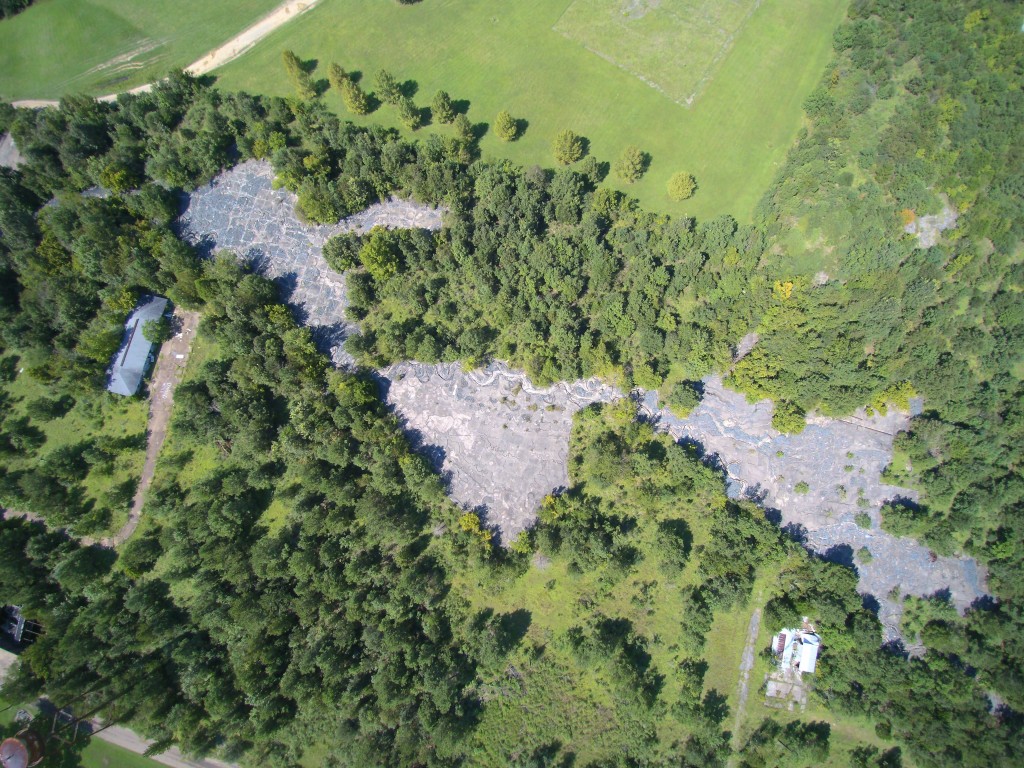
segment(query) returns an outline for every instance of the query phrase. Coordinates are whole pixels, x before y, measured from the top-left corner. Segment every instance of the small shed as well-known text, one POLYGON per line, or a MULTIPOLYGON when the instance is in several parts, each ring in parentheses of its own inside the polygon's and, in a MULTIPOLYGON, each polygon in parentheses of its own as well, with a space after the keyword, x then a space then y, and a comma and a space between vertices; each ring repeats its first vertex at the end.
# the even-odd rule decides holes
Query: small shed
POLYGON ((153 345, 145 336, 143 332, 144 323, 161 318, 169 303, 167 298, 156 296, 143 296, 127 320, 125 326, 125 333, 120 347, 113 359, 108 374, 107 390, 113 393, 126 396, 132 396, 136 393, 149 366, 152 362, 153 345))

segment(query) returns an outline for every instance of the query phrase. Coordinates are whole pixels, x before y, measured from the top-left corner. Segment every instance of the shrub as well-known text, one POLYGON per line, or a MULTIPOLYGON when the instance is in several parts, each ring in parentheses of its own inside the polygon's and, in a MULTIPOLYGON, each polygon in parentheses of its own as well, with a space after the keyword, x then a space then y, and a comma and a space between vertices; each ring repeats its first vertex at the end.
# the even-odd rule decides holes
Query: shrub
POLYGON ((868 513, 860 512, 856 514, 854 519, 856 524, 860 527, 864 529, 871 529, 871 519, 868 513))
POLYGON ((671 177, 667 185, 668 196, 673 200, 678 202, 688 199, 693 196, 697 188, 697 184, 693 175, 685 172, 678 172, 671 177))
POLYGON ((810 490, 810 486, 805 481, 800 481, 795 485, 794 489, 797 494, 804 495, 808 494, 810 490))

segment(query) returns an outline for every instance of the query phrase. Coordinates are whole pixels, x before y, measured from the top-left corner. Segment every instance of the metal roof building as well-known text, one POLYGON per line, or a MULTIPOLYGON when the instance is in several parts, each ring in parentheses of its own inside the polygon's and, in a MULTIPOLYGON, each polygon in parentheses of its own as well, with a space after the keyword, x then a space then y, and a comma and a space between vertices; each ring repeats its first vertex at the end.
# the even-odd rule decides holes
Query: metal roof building
POLYGON ((124 337, 121 346, 112 361, 108 374, 107 390, 116 394, 131 396, 137 392, 151 360, 153 344, 144 337, 143 328, 146 322, 157 320, 162 316, 168 305, 168 299, 157 296, 143 296, 126 321, 124 337))
POLYGON ((814 673, 816 669, 816 662, 821 643, 820 637, 816 633, 805 617, 803 625, 800 629, 787 628, 782 630, 772 638, 772 649, 779 661, 780 668, 784 670, 794 669, 801 673, 814 673))

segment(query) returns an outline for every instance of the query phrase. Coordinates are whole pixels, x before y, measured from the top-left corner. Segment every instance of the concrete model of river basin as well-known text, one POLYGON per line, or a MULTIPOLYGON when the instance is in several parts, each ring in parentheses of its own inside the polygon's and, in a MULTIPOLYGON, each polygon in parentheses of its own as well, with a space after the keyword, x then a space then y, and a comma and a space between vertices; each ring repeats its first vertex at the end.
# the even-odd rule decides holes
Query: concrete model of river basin
MULTIPOLYGON (((881 473, 891 460, 894 436, 908 426, 910 415, 890 409, 886 415, 859 413, 843 419, 813 418, 800 435, 781 434, 771 427, 772 401, 749 403, 714 376, 705 380, 702 402, 683 420, 658 407, 656 392, 634 392, 643 415, 675 438, 699 444, 705 456, 724 467, 730 496, 755 498, 771 515, 815 552, 857 567, 860 591, 876 600, 886 640, 897 639, 901 595, 924 596, 946 591, 960 611, 985 595, 983 572, 971 557, 939 557, 912 539, 895 537, 879 529, 879 507, 892 498, 916 499, 916 491, 884 484, 881 473), (865 547, 872 556, 869 562, 856 562, 853 555, 865 547), (854 520, 861 511, 870 515, 870 526, 864 529, 854 520)), ((429 365, 408 361, 377 371, 387 403, 399 415, 415 446, 432 459, 456 503, 478 512, 506 543, 533 523, 542 497, 567 486, 568 440, 574 413, 591 403, 615 401, 626 394, 595 379, 536 388, 524 373, 495 362, 483 370, 465 371, 456 363, 429 365)), ((330 235, 345 231, 367 232, 374 226, 441 229, 443 210, 393 198, 332 226, 309 226, 295 218, 295 195, 272 187, 273 171, 266 162, 248 161, 227 172, 190 196, 180 220, 181 235, 211 251, 228 249, 276 282, 300 321, 310 326, 337 366, 353 362, 341 347, 345 337, 359 330, 346 317, 345 279, 328 266, 320 251, 330 235)))

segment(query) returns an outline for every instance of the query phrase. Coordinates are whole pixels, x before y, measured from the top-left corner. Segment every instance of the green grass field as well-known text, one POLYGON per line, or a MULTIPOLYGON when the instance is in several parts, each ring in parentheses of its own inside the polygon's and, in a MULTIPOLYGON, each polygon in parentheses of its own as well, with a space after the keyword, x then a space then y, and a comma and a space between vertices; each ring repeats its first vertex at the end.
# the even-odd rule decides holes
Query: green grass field
MULTIPOLYGON (((292 92, 280 59, 282 49, 293 49, 301 58, 318 60, 317 77, 324 77, 331 61, 360 73, 371 91, 374 73, 383 67, 418 86, 414 101, 427 107, 438 88, 448 90, 454 100, 469 100, 469 117, 475 123, 491 123, 499 110, 506 109, 529 125, 516 143, 503 144, 489 131, 480 142, 483 155, 505 157, 521 164, 553 165, 550 144, 559 129, 570 128, 589 138, 591 154, 612 163, 627 144, 635 143, 652 156, 647 176, 628 187, 608 178, 652 210, 708 217, 728 213, 747 221, 801 126, 801 104, 819 78, 831 52, 831 33, 844 14, 847 0, 764 0, 749 18, 690 109, 556 30, 564 26, 568 0, 527 0, 499 5, 487 0, 426 0, 411 7, 378 0, 326 0, 319 6, 272 34, 252 51, 219 71, 220 83, 227 88, 282 95, 292 92), (664 192, 668 178, 680 169, 695 174, 700 188, 686 203, 672 203, 664 192)), ((399 126, 395 109, 386 106, 355 122, 399 126)), ((326 102, 341 114, 347 115, 338 95, 328 91, 326 102)), ((608 13, 621 13, 613 4, 601 3, 608 13)), ((450 130, 445 126, 431 126, 419 132, 450 130)), ((683 37, 673 43, 676 47, 691 44, 683 37)), ((658 77, 671 76, 667 68, 658 77)))
POLYGON ((709 2, 705 0, 575 0, 553 27, 565 36, 645 81, 679 103, 690 106, 713 76, 719 64, 724 60, 744 25, 759 5, 758 0, 734 0, 730 2, 709 2))
POLYGON ((281 0, 63 0, 38 0, 29 9, 0 23, 0 97, 6 100, 58 98, 65 94, 82 92, 96 95, 125 90, 161 77, 171 68, 186 66, 224 42, 276 7, 281 0))
MULTIPOLYGON (((149 401, 141 397, 124 398, 104 392, 87 397, 80 397, 72 409, 65 415, 47 422, 32 422, 46 437, 36 456, 18 456, 9 458, 6 465, 9 470, 25 470, 38 464, 40 459, 56 449, 103 437, 114 439, 135 438, 135 445, 122 447, 109 474, 91 470, 82 483, 87 497, 103 507, 106 495, 119 485, 129 484, 134 488, 143 467, 149 401)), ((37 399, 55 397, 51 387, 24 372, 2 386, 2 393, 8 398, 12 417, 25 417, 28 403, 37 399)), ((117 531, 128 519, 129 507, 110 507, 111 517, 108 525, 96 534, 107 535, 117 531)))
MULTIPOLYGON (((155 761, 104 741, 98 738, 90 739, 88 744, 80 753, 80 762, 69 761, 83 768, 153 768, 161 764, 155 761)), ((0 726, 4 731, 5 736, 11 730, 18 707, 12 706, 0 713, 0 726)), ((0 708, 5 708, 11 705, 10 701, 0 698, 0 708)), ((35 705, 22 705, 26 710, 32 712, 36 711, 35 705)))

